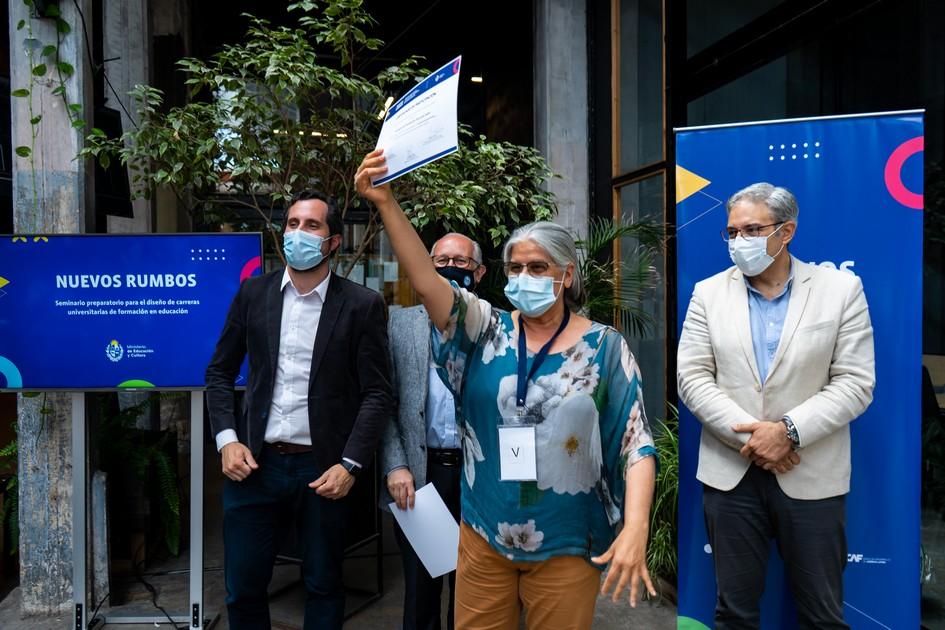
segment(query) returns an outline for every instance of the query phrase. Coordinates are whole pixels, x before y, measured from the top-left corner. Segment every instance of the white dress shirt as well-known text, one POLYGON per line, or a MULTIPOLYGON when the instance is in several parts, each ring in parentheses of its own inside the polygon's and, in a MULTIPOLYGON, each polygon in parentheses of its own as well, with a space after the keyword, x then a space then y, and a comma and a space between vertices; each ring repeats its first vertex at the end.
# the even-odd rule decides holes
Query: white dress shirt
MULTIPOLYGON (((311 445, 308 409, 308 395, 314 344, 331 273, 311 291, 301 295, 292 282, 287 268, 281 286, 283 301, 278 358, 270 411, 264 440, 269 443, 282 442, 304 445, 311 445)), ((215 436, 218 452, 224 445, 238 440, 234 429, 225 429, 215 436)))

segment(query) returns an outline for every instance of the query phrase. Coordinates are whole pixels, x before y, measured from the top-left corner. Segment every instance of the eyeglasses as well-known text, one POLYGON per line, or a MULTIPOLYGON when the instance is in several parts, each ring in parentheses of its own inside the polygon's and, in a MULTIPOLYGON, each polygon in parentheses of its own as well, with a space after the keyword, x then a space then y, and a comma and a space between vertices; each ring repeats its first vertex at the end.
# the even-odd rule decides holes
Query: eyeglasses
POLYGON ((439 255, 430 257, 436 267, 441 268, 448 266, 452 262, 453 266, 464 269, 475 270, 481 265, 481 263, 471 258, 463 256, 453 256, 439 255))
POLYGON ((545 261, 531 261, 527 263, 509 262, 504 264, 503 268, 507 277, 519 276, 523 271, 527 270, 527 273, 532 276, 540 276, 546 274, 552 264, 545 261))
POLYGON ((783 221, 770 224, 758 226, 752 225, 739 229, 730 227, 722 228, 720 232, 722 239, 726 241, 734 239, 740 234, 744 237, 754 237, 763 236, 761 231, 767 228, 781 225, 786 222, 783 221))

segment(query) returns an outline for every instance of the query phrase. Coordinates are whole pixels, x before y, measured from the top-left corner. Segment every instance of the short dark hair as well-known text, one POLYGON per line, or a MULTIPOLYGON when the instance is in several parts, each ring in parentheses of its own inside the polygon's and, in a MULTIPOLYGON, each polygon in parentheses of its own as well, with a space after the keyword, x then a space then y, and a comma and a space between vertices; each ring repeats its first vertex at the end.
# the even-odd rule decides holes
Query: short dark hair
POLYGON ((343 228, 344 224, 340 208, 335 198, 320 191, 316 190, 307 189, 295 193, 290 200, 286 208, 286 218, 288 218, 288 210, 297 202, 309 200, 319 200, 323 202, 327 205, 326 221, 329 229, 329 235, 343 234, 343 228))

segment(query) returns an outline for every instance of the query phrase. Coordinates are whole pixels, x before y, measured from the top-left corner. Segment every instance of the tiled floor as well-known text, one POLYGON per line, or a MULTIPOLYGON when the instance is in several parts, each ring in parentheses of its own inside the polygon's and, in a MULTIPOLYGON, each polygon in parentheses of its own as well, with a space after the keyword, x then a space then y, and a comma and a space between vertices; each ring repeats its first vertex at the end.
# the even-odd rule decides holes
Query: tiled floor
MULTIPOLYGON (((227 629, 224 601, 225 592, 222 577, 222 548, 220 494, 221 483, 217 459, 208 455, 205 476, 205 578, 204 606, 208 615, 216 617, 215 628, 227 629)), ((383 596, 349 619, 344 628, 354 630, 394 630, 399 628, 402 616, 403 578, 399 554, 393 536, 390 516, 385 513, 383 521, 383 596)), ((670 604, 643 604, 632 610, 627 603, 614 604, 605 598, 598 601, 594 629, 615 630, 629 628, 651 630, 676 629, 676 609, 670 604)), ((304 590, 298 582, 298 567, 288 565, 275 568, 270 592, 278 592, 271 599, 271 612, 274 630, 292 630, 301 628, 304 596, 304 590)), ((162 573, 145 578, 157 591, 159 604, 173 614, 183 614, 187 607, 189 574, 185 572, 189 561, 186 554, 155 567, 148 567, 148 573, 162 573)), ((14 589, 0 604, 0 629, 58 630, 68 627, 66 618, 21 620, 19 612, 19 589, 14 589)), ((376 560, 374 544, 369 544, 345 562, 345 581, 347 586, 374 590, 376 583, 376 560)), ((151 596, 141 583, 126 584, 128 602, 124 605, 104 612, 112 614, 152 616, 160 614, 151 603, 151 596)), ((105 628, 119 630, 138 630, 149 625, 108 624, 105 628)), ((354 592, 347 598, 349 609, 365 601, 354 592)), ((159 627, 170 628, 166 622, 159 627)))

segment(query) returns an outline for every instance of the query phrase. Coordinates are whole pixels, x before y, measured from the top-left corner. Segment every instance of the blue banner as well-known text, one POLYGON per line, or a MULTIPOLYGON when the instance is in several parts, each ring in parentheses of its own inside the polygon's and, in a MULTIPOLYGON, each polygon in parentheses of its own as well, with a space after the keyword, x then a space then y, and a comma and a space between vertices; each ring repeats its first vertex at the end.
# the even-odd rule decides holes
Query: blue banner
MULTIPOLYGON (((922 310, 923 164, 923 115, 915 112, 809 119, 683 130, 677 132, 678 324, 680 331, 695 283, 732 265, 719 232, 726 224, 725 200, 737 190, 761 180, 792 190, 800 207, 797 235, 791 243, 791 252, 803 261, 837 268, 862 278, 874 329, 877 384, 869 411, 851 424, 853 477, 847 504, 848 563, 844 576, 844 617, 853 629, 914 629, 919 627, 920 485, 921 438, 920 385, 922 310)), ((704 525, 701 484, 695 478, 701 426, 688 410, 680 409, 679 567, 679 628, 712 627, 716 592, 713 565, 704 525)), ((780 560, 772 547, 763 605, 763 628, 797 628, 796 614, 780 560)))
POLYGON ((122 388, 203 389, 205 372, 230 304, 242 280, 260 272, 262 242, 259 233, 193 235, 20 235, 0 237, 0 390, 112 390, 122 388))

